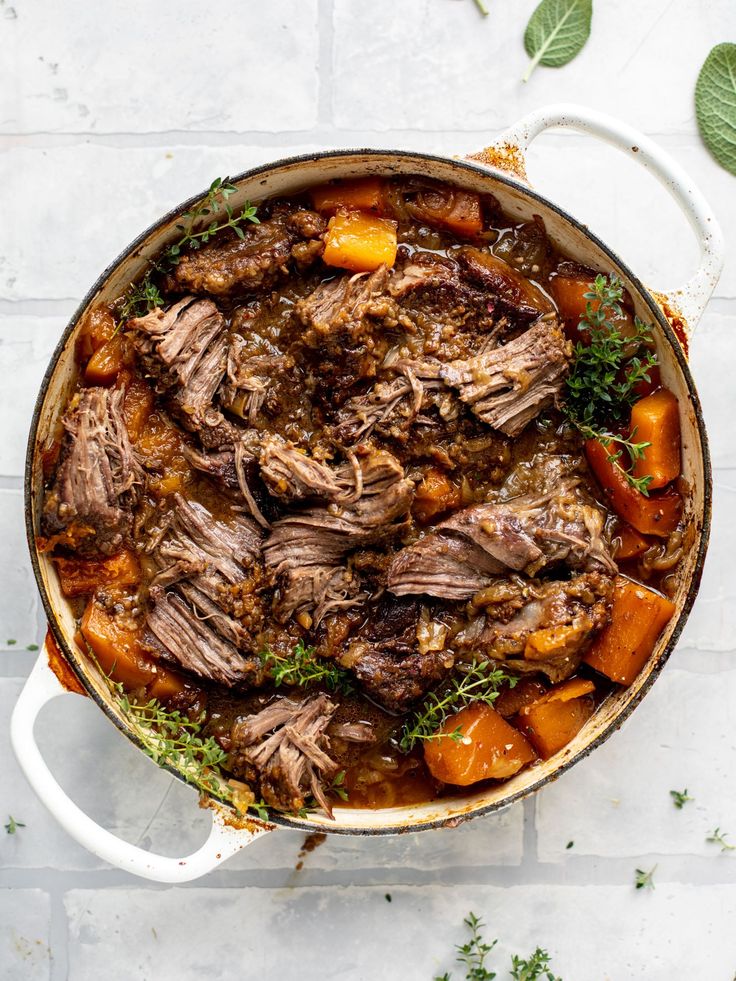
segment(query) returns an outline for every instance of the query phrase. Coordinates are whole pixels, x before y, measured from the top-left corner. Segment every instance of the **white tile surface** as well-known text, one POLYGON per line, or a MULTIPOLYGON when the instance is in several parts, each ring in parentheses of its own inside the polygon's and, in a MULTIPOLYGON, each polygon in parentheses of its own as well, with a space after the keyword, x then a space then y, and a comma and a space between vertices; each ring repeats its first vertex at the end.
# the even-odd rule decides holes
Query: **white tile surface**
POLYGON ((730 981, 736 954, 736 938, 731 928, 736 912, 736 886, 686 887, 661 881, 653 891, 635 892, 632 882, 626 885, 532 886, 440 886, 433 889, 392 887, 388 903, 385 888, 222 889, 70 891, 65 900, 70 923, 69 965, 73 977, 126 981, 132 976, 143 981, 176 981, 184 976, 231 979, 233 964, 244 981, 271 978, 287 981, 330 979, 426 981, 449 969, 460 979, 463 975, 453 962, 453 945, 466 939, 462 921, 469 909, 484 917, 486 939, 500 938, 489 962, 505 980, 512 953, 527 957, 540 944, 553 956, 552 967, 565 978, 607 981, 670 981, 675 963, 682 978, 730 981), (349 930, 339 932, 337 924, 352 924, 349 930))
MULTIPOLYGON (((719 169, 697 139, 692 98, 694 78, 711 44, 736 37, 736 9, 731 0, 643 0, 636 5, 596 3, 592 38, 579 58, 560 71, 540 68, 525 87, 517 81, 527 66, 520 35, 536 0, 492 1, 485 21, 470 0, 373 0, 272 0, 268 3, 113 2, 0 0, 0 570, 0 947, 0 979, 199 981, 203 977, 425 980, 452 968, 452 945, 464 939, 461 921, 470 908, 487 919, 489 938, 499 936, 499 980, 510 955, 546 945, 564 981, 690 978, 731 981, 736 963, 736 860, 703 841, 717 823, 736 841, 732 707, 736 693, 736 593, 732 571, 736 542, 736 247, 736 179, 719 169), (20 488, 26 434, 35 391, 56 338, 81 295, 116 253, 162 212, 222 175, 297 152, 345 146, 391 146, 460 154, 479 149, 523 113, 552 101, 581 101, 619 116, 661 140, 708 196, 729 239, 726 269, 692 347, 692 367, 701 392, 715 468, 714 533, 698 602, 671 664, 622 732, 535 801, 459 828, 392 839, 329 839, 296 867, 303 836, 283 831, 264 837, 195 887, 160 889, 110 870, 71 841, 36 800, 9 753, 6 722, 33 655, 24 648, 40 640, 40 609, 26 553, 20 488), (658 864, 654 892, 633 890, 633 869, 658 864), (672 807, 668 790, 687 787, 697 800, 680 811, 672 807), (28 825, 13 838, 1 831, 8 812, 28 825)), ((209 822, 191 792, 140 756, 89 702, 68 697, 50 706, 38 724, 39 743, 63 786, 102 824, 127 839, 172 855, 197 848, 209 822)), ((679 285, 698 258, 686 224, 662 190, 632 163, 585 137, 553 134, 539 139, 528 158, 531 181, 602 235, 652 286, 679 285)))

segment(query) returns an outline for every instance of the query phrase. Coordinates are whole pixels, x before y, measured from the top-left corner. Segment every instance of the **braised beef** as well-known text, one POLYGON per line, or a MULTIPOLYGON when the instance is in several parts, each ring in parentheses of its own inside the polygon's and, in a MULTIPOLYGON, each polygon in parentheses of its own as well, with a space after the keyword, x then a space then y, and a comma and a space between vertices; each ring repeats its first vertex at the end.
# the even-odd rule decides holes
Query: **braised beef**
POLYGON ((55 481, 45 498, 42 523, 44 533, 50 537, 66 532, 65 543, 85 553, 112 554, 120 548, 133 523, 133 510, 140 497, 145 481, 144 471, 130 443, 123 416, 124 391, 99 388, 91 388, 83 391, 62 419, 65 433, 55 481))

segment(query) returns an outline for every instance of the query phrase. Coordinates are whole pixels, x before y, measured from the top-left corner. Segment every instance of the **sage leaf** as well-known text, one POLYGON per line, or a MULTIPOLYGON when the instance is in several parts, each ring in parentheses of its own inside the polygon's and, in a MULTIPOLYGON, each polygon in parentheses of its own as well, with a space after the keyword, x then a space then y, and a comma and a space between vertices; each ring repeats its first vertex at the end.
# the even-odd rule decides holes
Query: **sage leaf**
POLYGON ((584 46, 590 34, 592 14, 592 0, 542 0, 533 13, 528 23, 524 36, 525 50, 532 60, 522 81, 526 82, 539 64, 551 67, 561 67, 573 59, 584 46))
POLYGON ((718 163, 731 173, 736 175, 736 43, 721 43, 713 48, 704 62, 696 83, 695 96, 696 115, 701 135, 706 145, 718 163))

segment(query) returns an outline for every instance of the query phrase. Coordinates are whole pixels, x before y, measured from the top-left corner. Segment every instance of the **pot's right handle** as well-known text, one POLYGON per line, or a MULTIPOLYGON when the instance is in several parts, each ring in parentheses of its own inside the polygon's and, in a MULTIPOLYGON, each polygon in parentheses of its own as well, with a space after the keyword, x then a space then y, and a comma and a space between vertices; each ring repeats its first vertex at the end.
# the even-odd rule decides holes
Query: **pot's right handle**
POLYGON ((681 288, 656 296, 664 305, 677 310, 684 320, 688 334, 695 328, 718 281, 724 263, 724 243, 720 227, 710 206, 688 175, 674 159, 653 141, 634 128, 614 118, 587 107, 570 104, 557 104, 537 110, 524 117, 502 134, 495 144, 470 158, 496 168, 509 171, 526 183, 525 155, 533 140, 547 129, 557 127, 573 129, 602 139, 630 156, 655 175, 675 200, 689 221, 697 237, 701 252, 698 270, 681 288))
POLYGON ((224 807, 212 807, 212 823, 207 840, 196 852, 181 858, 173 858, 152 853, 125 841, 100 826, 73 802, 58 783, 47 766, 35 741, 34 730, 36 718, 45 704, 57 697, 70 694, 61 684, 49 666, 47 652, 44 647, 18 699, 11 718, 11 740, 16 757, 28 780, 42 802, 71 837, 84 847, 112 865, 141 877, 163 883, 182 883, 201 877, 273 827, 265 822, 252 820, 244 827, 236 827, 227 822, 224 807))

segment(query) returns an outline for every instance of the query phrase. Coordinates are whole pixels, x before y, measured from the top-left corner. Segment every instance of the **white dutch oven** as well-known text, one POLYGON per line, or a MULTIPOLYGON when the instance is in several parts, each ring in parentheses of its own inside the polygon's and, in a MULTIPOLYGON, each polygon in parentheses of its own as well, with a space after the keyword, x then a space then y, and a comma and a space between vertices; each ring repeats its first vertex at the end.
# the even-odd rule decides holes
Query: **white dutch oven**
MULTIPOLYGON (((12 743, 21 767, 44 804, 73 838, 110 864, 158 882, 182 882, 202 876, 249 843, 280 825, 309 831, 361 835, 392 834, 458 824, 466 819, 501 809, 530 794, 580 760, 616 730, 649 689, 675 645, 697 592, 709 534, 711 498, 709 453, 697 395, 687 364, 685 344, 718 280, 723 258, 722 236, 708 204, 679 166, 647 137, 605 115, 575 106, 557 106, 532 113, 502 135, 496 144, 471 158, 463 159, 399 151, 337 151, 283 160, 242 174, 233 181, 238 189, 230 204, 290 193, 331 179, 370 174, 421 174, 474 191, 493 193, 506 213, 524 220, 540 214, 551 237, 564 253, 584 264, 618 273, 632 297, 638 316, 654 324, 663 382, 678 395, 681 415, 684 477, 691 489, 686 515, 691 533, 690 546, 678 572, 677 611, 634 685, 611 694, 576 738, 556 756, 522 772, 505 784, 430 803, 371 811, 339 807, 333 821, 318 813, 303 819, 274 814, 273 823, 238 819, 227 805, 210 798, 213 819, 208 839, 197 852, 180 859, 154 855, 122 840, 96 824, 65 794, 47 767, 34 740, 34 724, 39 711, 50 700, 69 693, 49 667, 47 649, 42 652, 18 700, 12 719, 12 743), (645 288, 633 272, 583 225, 528 187, 524 166, 526 149, 537 135, 551 127, 573 128, 607 141, 642 164, 667 188, 691 223, 701 249, 698 272, 680 289, 666 296, 645 288)), ((121 712, 103 679, 74 643, 75 622, 48 556, 39 554, 34 546, 42 498, 40 451, 51 435, 76 379, 74 349, 77 326, 89 307, 115 299, 144 269, 148 259, 172 241, 180 214, 192 205, 190 200, 141 235, 101 276, 74 315, 55 352, 41 388, 30 433, 26 477, 27 526, 33 564, 54 640, 83 688, 130 739, 140 745, 140 736, 121 712)))

